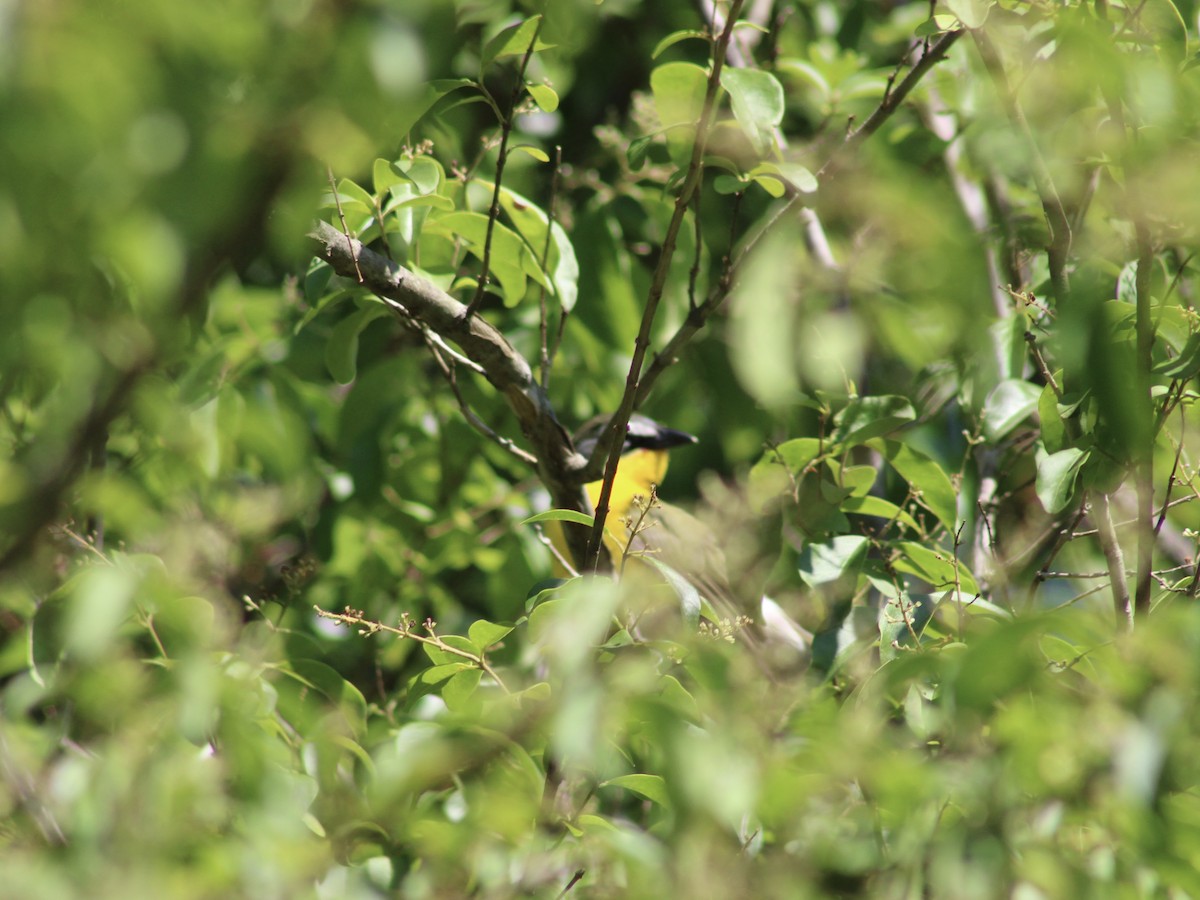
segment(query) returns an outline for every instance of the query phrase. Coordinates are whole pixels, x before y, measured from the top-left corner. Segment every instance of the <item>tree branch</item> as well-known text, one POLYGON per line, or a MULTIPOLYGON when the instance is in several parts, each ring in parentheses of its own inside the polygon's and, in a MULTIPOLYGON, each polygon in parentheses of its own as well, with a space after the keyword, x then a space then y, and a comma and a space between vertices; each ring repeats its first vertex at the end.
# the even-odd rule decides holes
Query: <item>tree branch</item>
MULTIPOLYGON (((466 306, 428 281, 404 267, 363 246, 357 239, 347 240, 345 235, 327 223, 318 221, 310 235, 319 245, 318 253, 340 276, 357 279, 357 271, 362 273, 364 287, 447 340, 453 341, 504 397, 537 455, 537 473, 550 493, 555 507, 583 511, 581 488, 586 460, 575 452, 568 433, 557 420, 547 395, 537 382, 530 365, 496 328, 479 316, 466 316, 466 306)), ((582 558, 584 541, 574 533, 578 529, 566 529, 575 558, 582 558)))
POLYGON ((1108 495, 1098 492, 1095 496, 1096 503, 1095 520, 1102 550, 1106 560, 1110 578, 1114 609, 1119 629, 1131 632, 1134 623, 1133 610, 1130 599, 1123 556, 1112 519, 1108 495))

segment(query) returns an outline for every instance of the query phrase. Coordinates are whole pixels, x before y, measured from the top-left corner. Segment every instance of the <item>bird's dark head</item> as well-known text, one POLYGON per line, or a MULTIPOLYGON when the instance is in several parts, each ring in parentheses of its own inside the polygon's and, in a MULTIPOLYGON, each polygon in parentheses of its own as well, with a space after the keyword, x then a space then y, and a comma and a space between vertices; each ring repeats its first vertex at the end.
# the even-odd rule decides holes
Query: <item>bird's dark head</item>
MULTIPOLYGON (((646 450, 665 450, 697 442, 697 438, 691 434, 665 426, 646 416, 636 413, 630 416, 623 447, 623 452, 641 449, 646 450)), ((591 419, 578 430, 575 436, 576 449, 584 455, 590 457, 601 435, 611 419, 607 414, 591 419)))

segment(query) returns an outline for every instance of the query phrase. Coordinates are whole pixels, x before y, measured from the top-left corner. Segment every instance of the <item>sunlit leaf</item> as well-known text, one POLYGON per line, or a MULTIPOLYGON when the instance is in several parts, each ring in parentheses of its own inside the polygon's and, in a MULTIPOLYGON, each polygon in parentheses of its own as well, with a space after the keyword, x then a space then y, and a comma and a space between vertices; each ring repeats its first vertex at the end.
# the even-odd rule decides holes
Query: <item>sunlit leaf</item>
MULTIPOLYGON (((498 222, 492 228, 492 251, 490 255, 491 273, 500 285, 502 295, 506 306, 515 306, 523 299, 526 289, 528 267, 537 265, 529 248, 519 235, 503 224, 498 222)), ((463 238, 471 253, 482 260, 485 250, 488 228, 488 217, 480 213, 458 211, 431 220, 425 224, 425 231, 463 238)))
POLYGON ((661 39, 655 47, 651 54, 651 59, 657 59, 665 50, 679 42, 690 39, 696 39, 703 40, 707 42, 711 42, 711 37, 707 32, 698 30, 680 30, 672 33, 661 39))
POLYGON ((894 545, 900 554, 891 562, 896 570, 917 576, 935 588, 940 589, 956 588, 966 594, 979 594, 979 588, 970 571, 948 553, 939 551, 911 541, 901 541, 894 545))
POLYGON ((867 441, 868 445, 882 453, 889 463, 910 485, 918 495, 919 502, 934 513, 940 523, 949 530, 953 529, 957 520, 957 493, 949 477, 935 460, 908 444, 897 441, 877 438, 867 441))
POLYGON ((985 434, 989 440, 996 441, 1006 436, 1037 409, 1042 392, 1041 388, 1027 381, 1016 379, 1007 379, 997 384, 985 399, 982 414, 985 434))
POLYGON ((761 69, 725 67, 721 72, 721 84, 730 95, 734 115, 748 137, 762 155, 773 142, 773 132, 782 120, 784 109, 784 96, 782 86, 773 74, 761 69))
MULTIPOLYGON (((547 84, 530 84, 525 87, 539 108, 545 112, 553 112, 557 110, 559 105, 559 95, 547 84)), ((547 157, 541 161, 549 161, 547 157)))
POLYGON ((805 545, 798 558, 799 573, 804 582, 813 587, 836 581, 845 575, 852 573, 864 558, 869 545, 866 538, 853 535, 839 536, 824 544, 809 543, 805 545))
POLYGON ((503 625, 483 620, 477 620, 471 624, 468 630, 468 637, 475 649, 481 653, 500 641, 513 631, 513 626, 503 625))
POLYGON ((518 524, 525 525, 556 521, 563 522, 563 521, 590 527, 594 525, 594 516, 573 510, 561 509, 552 509, 533 515, 523 520, 518 524))
POLYGON ((631 791, 661 806, 670 807, 670 799, 665 782, 661 776, 642 774, 631 774, 613 778, 601 783, 600 788, 610 787, 621 788, 631 791))
POLYGON ((943 0, 945 5, 962 23, 965 27, 973 29, 982 27, 992 6, 996 5, 994 0, 943 0))

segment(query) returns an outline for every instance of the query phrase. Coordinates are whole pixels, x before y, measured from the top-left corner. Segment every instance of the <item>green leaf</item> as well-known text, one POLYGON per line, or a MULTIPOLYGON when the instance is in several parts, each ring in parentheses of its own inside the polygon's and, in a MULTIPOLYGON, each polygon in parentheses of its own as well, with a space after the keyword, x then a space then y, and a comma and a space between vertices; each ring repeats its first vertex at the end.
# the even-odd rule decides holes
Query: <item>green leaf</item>
POLYGON ((414 157, 410 160, 402 160, 395 164, 399 170, 406 174, 421 194, 430 194, 436 191, 445 179, 445 174, 441 164, 431 157, 420 155, 414 157))
POLYGON ((1072 504, 1074 498, 1076 483, 1081 469, 1088 459, 1090 453, 1076 448, 1068 448, 1057 452, 1048 454, 1043 451, 1038 452, 1037 463, 1036 492, 1046 511, 1052 515, 1059 513, 1072 504))
MULTIPOLYGON (((542 284, 544 276, 538 263, 546 247, 546 229, 549 218, 545 211, 526 198, 507 188, 502 188, 500 195, 501 206, 527 245, 530 274, 542 284)), ((580 270, 574 247, 566 232, 558 222, 553 222, 550 229, 551 238, 546 268, 553 294, 563 309, 569 312, 573 309, 578 296, 580 270)), ((491 183, 481 182, 488 190, 492 188, 491 183)))
POLYGON ((381 195, 394 185, 408 183, 412 183, 412 179, 393 162, 382 158, 376 158, 373 167, 373 185, 376 195, 381 195))
POLYGON ((711 37, 706 31, 696 30, 681 30, 670 33, 659 42, 652 52, 651 58, 655 59, 667 49, 675 44, 685 40, 694 39, 704 40, 706 42, 711 42, 711 37))
POLYGON ((1185 344, 1176 357, 1162 361, 1152 368, 1154 373, 1173 379, 1188 379, 1200 372, 1200 333, 1191 334, 1185 344))
POLYGON ((480 699, 474 696, 483 674, 480 668, 468 668, 453 675, 442 688, 440 693, 448 708, 454 712, 469 713, 478 708, 480 699))
POLYGON ((360 309, 343 319, 333 330, 325 346, 325 359, 327 368, 335 380, 342 384, 347 384, 355 380, 359 336, 365 327, 373 320, 388 315, 387 307, 376 301, 360 309))
POLYGON ((1041 436, 1043 444, 1047 452, 1054 453, 1065 448, 1066 438, 1066 427, 1057 396, 1050 385, 1046 385, 1041 392, 1038 403, 1038 412, 1041 428, 1041 436))
POLYGON ((789 183, 797 190, 807 193, 815 192, 819 186, 815 176, 809 169, 802 165, 796 163, 780 162, 764 162, 755 166, 748 174, 753 177, 766 176, 776 176, 783 182, 789 183))
POLYGON ((782 121, 784 110, 784 92, 778 80, 772 73, 759 69, 724 67, 721 72, 720 79, 722 87, 729 93, 735 118, 759 153, 764 155, 774 143, 774 130, 782 121))
POLYGON ((594 527, 594 516, 573 510, 561 509, 552 509, 533 515, 523 520, 518 524, 523 525, 557 521, 573 523, 590 527, 594 527))
MULTIPOLYGON (((506 56, 523 55, 530 50, 542 15, 536 15, 522 22, 504 29, 487 42, 481 55, 480 68, 482 72, 495 60, 506 56)), ((534 52, 552 48, 554 44, 544 43, 539 36, 533 47, 534 52)))
POLYGON ((385 215, 404 209, 416 207, 427 207, 448 212, 454 210, 454 202, 448 198, 437 194, 397 197, 393 193, 393 199, 388 202, 384 208, 385 215))
MULTIPOLYGON (((417 679, 421 684, 434 685, 439 684, 472 667, 465 659, 458 662, 440 663, 425 669, 421 671, 417 679)), ((436 654, 439 659, 457 659, 452 654, 448 654, 431 645, 425 644, 423 646, 428 656, 432 657, 436 654)))
MULTIPOLYGON (((556 111, 559 105, 559 95, 547 84, 527 84, 526 90, 539 108, 548 113, 556 111)), ((543 161, 549 161, 547 156, 543 161)))
POLYGON ((542 150, 532 145, 524 144, 514 146, 510 149, 509 153, 519 151, 527 154, 536 160, 543 163, 549 163, 550 157, 542 150))
POLYGON ((347 202, 359 204, 364 211, 371 212, 374 207, 374 198, 364 189, 356 183, 348 179, 343 178, 338 183, 338 195, 344 207, 347 202))
POLYGON ((919 530, 918 524, 906 510, 882 498, 872 496, 860 497, 851 496, 840 502, 840 509, 845 512, 851 514, 876 517, 890 521, 895 520, 914 530, 919 530))
POLYGON ((679 125, 695 126, 701 114, 707 85, 707 74, 704 69, 692 63, 672 62, 657 67, 652 71, 650 79, 653 96, 662 126, 668 128, 679 125))
POLYGON ((725 195, 730 195, 742 192, 746 189, 747 183, 743 178, 727 174, 720 174, 713 179, 713 186, 717 193, 725 195))
POLYGON ((604 781, 600 784, 601 788, 609 787, 622 788, 637 794, 661 806, 669 808, 671 804, 666 784, 662 776, 643 774, 629 774, 604 781))
POLYGON ((650 135, 633 139, 630 143, 626 153, 628 164, 633 171, 638 171, 643 167, 647 154, 655 135, 650 135))
POLYGON ((893 545, 900 553, 892 562, 893 568, 897 571, 917 576, 937 589, 952 589, 956 584, 963 593, 978 594, 978 586, 972 574, 963 565, 956 563, 950 553, 935 551, 923 545, 910 541, 900 541, 893 545))
POLYGON ((366 726, 366 700, 360 691, 331 667, 314 659, 292 659, 282 672, 318 692, 334 705, 343 715, 355 734, 361 734, 366 726))
POLYGON ((761 174, 753 177, 752 182, 761 188, 772 197, 777 199, 783 197, 786 192, 786 185, 781 179, 773 175, 767 175, 761 174))
POLYGON ((1006 436, 1037 409, 1042 395, 1042 389, 1027 381, 1019 379, 1005 379, 996 385, 989 393, 984 402, 982 413, 984 433, 989 441, 997 441, 1006 436))
POLYGON ((905 397, 890 395, 873 396, 853 398, 833 419, 837 428, 834 439, 846 448, 866 442, 875 437, 888 434, 915 420, 916 414, 910 402, 905 397))
POLYGON ((688 629, 693 630, 699 627, 699 622, 702 604, 701 598, 695 586, 676 570, 652 556, 644 556, 641 561, 649 563, 659 571, 671 586, 679 600, 681 616, 688 629))
POLYGON ((960 27, 960 21, 955 15, 937 14, 921 23, 914 31, 914 36, 920 38, 928 37, 950 31, 960 27))
MULTIPOLYGON (((529 248, 519 235, 498 221, 492 231, 492 251, 490 257, 491 274, 499 283, 505 306, 515 307, 525 296, 528 268, 538 266, 529 248)), ((488 217, 480 213, 458 211, 427 221, 424 231, 462 238, 472 254, 482 259, 487 235, 488 217)))
POLYGON ((690 160, 695 127, 702 113, 707 85, 707 72, 702 68, 691 63, 673 62, 659 66, 652 71, 650 78, 652 94, 662 127, 666 134, 667 147, 673 162, 681 168, 686 167, 690 160))
POLYGON ((833 538, 830 542, 822 544, 810 543, 805 546, 798 556, 798 569, 800 576, 807 585, 813 587, 833 582, 858 569, 869 546, 869 542, 864 536, 846 535, 833 538))
POLYGON ((903 442, 876 438, 865 443, 869 446, 879 451, 896 471, 919 495, 919 502, 931 511, 946 529, 953 531, 957 520, 957 494, 952 483, 939 464, 926 454, 903 442))
POLYGON ((513 631, 513 626, 494 623, 486 620, 477 620, 468 628, 468 637, 474 649, 481 654, 490 647, 497 643, 513 631))
POLYGON ((943 0, 944 5, 953 13, 966 28, 973 29, 980 28, 984 23, 995 0, 943 0))
POLYGON ((849 491, 849 496, 856 497, 866 497, 878 478, 878 472, 874 466, 867 465, 849 466, 843 466, 830 459, 828 463, 838 486, 849 491))

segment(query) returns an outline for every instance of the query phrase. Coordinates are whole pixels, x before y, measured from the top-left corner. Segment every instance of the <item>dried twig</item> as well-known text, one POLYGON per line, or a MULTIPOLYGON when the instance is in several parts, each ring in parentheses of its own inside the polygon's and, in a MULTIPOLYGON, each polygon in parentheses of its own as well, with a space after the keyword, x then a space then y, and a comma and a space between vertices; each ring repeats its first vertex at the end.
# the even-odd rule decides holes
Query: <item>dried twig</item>
POLYGON ((409 614, 403 613, 400 627, 386 625, 379 621, 366 618, 362 611, 348 607, 341 613, 336 613, 325 610, 318 606, 313 606, 317 615, 350 627, 358 627, 361 635, 368 636, 381 632, 385 632, 433 646, 444 652, 464 659, 472 663, 489 675, 506 694, 511 693, 504 682, 487 661, 484 653, 476 654, 448 644, 436 633, 436 623, 430 618, 426 618, 422 625, 427 634, 423 635, 415 631, 416 624, 409 614))

